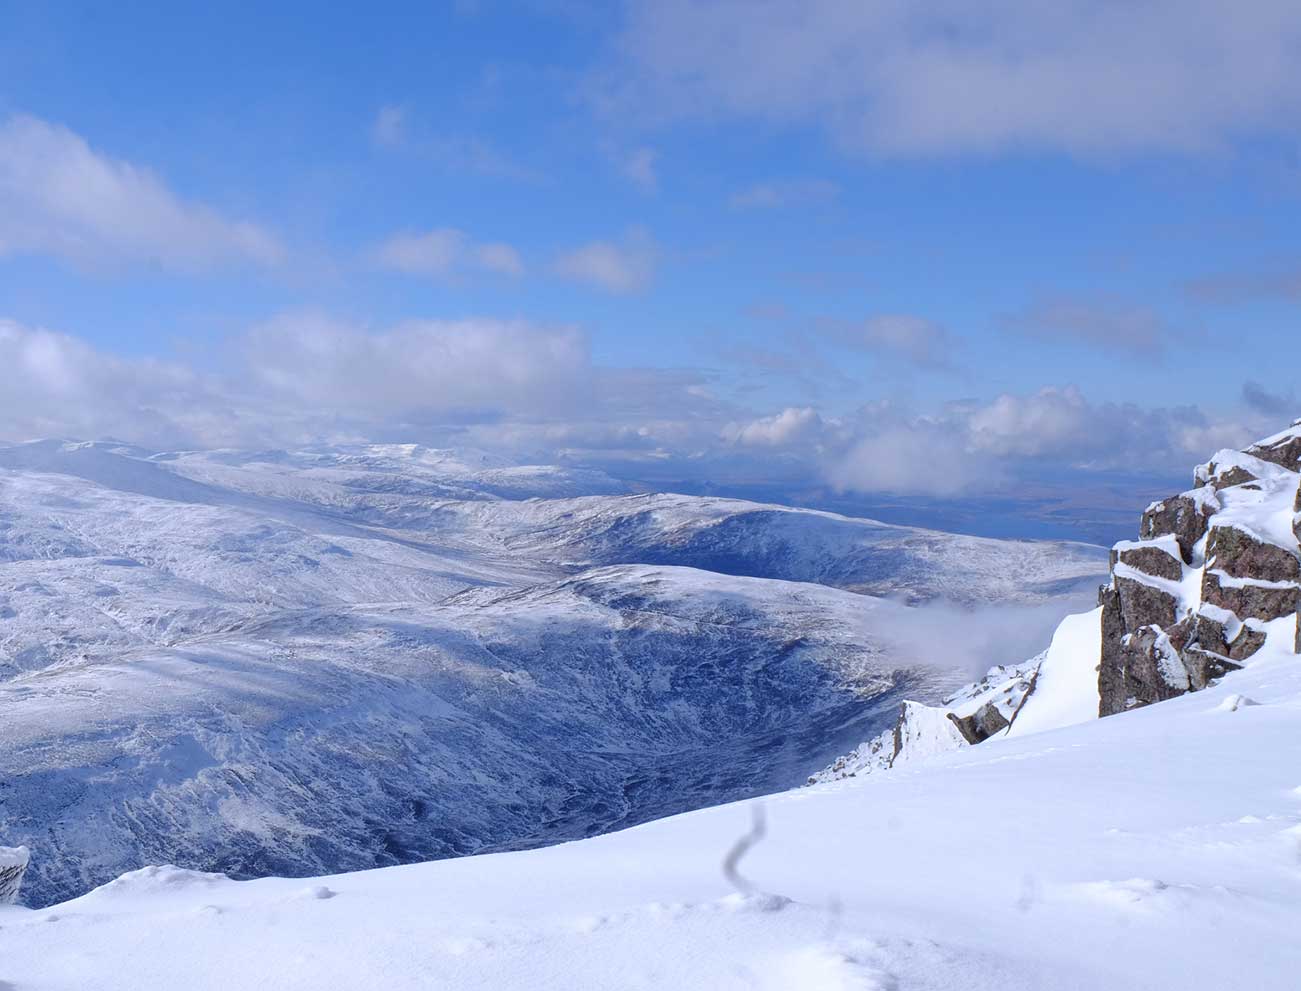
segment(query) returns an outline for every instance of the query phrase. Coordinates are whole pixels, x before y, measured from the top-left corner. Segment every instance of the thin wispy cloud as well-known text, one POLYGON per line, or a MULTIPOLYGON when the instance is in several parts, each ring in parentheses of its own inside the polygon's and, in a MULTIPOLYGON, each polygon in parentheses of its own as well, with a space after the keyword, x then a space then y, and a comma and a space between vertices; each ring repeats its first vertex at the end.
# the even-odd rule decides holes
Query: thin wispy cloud
POLYGON ((1197 301, 1221 304, 1263 301, 1301 302, 1301 266, 1285 266, 1256 271, 1235 271, 1206 276, 1188 282, 1185 287, 1189 295, 1197 301))
POLYGON ((397 105, 385 105, 378 110, 371 128, 372 139, 379 146, 391 149, 400 147, 407 139, 407 112, 405 108, 397 105))
POLYGON ((1197 328, 1177 325, 1166 318, 1152 306, 1132 301, 1108 298, 1053 297, 1039 300, 1018 312, 1006 315, 1001 320, 1003 327, 1012 333, 1046 342, 1081 344, 1111 352, 1119 352, 1152 358, 1161 356, 1178 341, 1189 342, 1202 336, 1197 328))
POLYGON ((818 325, 822 336, 841 345, 873 353, 883 357, 897 359, 921 368, 940 369, 954 364, 959 347, 957 340, 949 330, 935 321, 913 314, 877 314, 860 321, 822 320, 818 325))
POLYGON ((477 272, 515 277, 524 274, 524 264, 519 252, 512 245, 502 242, 475 242, 464 232, 458 229, 447 227, 420 233, 397 233, 371 250, 370 257, 374 265, 410 275, 446 279, 477 272))
POLYGON ((1202 153, 1221 150, 1242 136, 1297 134, 1301 95, 1294 83, 1301 70, 1301 8, 1285 0, 1232 4, 1154 0, 1117 4, 1087 2, 970 4, 955 0, 918 4, 898 0, 850 4, 840 0, 633 0, 624 30, 592 88, 596 104, 626 120, 631 114, 650 122, 733 119, 780 125, 821 126, 847 148, 875 155, 938 155, 1033 150, 1061 151, 1086 157, 1155 152, 1202 153))
POLYGON ((758 182, 730 195, 728 202, 731 209, 739 211, 776 209, 780 208, 821 204, 834 200, 840 194, 840 187, 835 183, 826 180, 812 179, 758 182))
POLYGON ((654 278, 658 259, 658 249, 648 233, 638 228, 633 228, 616 241, 604 240, 592 241, 560 254, 554 264, 554 271, 563 278, 592 286, 614 294, 634 293, 646 289, 654 278))

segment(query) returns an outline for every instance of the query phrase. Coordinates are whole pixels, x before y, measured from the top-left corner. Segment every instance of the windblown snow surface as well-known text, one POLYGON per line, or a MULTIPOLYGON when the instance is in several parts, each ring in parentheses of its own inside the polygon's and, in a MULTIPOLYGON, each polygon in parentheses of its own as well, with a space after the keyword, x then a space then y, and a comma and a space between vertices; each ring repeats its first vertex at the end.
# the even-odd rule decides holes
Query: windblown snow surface
MULTIPOLYGON (((984 540, 734 500, 625 493, 620 482, 592 470, 507 465, 481 454, 386 446, 312 452, 157 453, 115 445, 50 441, 0 448, 0 842, 33 851, 21 898, 31 907, 69 899, 136 867, 165 862, 242 877, 317 875, 580 838, 699 807, 787 788, 892 722, 902 697, 936 702, 972 675, 970 606, 1066 611, 1065 601, 1105 572, 1105 552, 1085 545, 984 540), (941 644, 934 628, 942 614, 961 635, 941 644)), ((984 664, 1025 657, 1001 632, 984 664)))
MULTIPOLYGON (((133 872, 78 899, 43 910, 0 908, 0 975, 13 991, 184 989, 198 991, 358 989, 786 989, 812 991, 995 988, 1011 991, 1250 988, 1254 991, 1290 991, 1301 976, 1301 666, 1273 629, 1265 650, 1213 688, 1114 717, 985 742, 890 770, 691 813, 560 846, 302 880, 268 879, 244 882, 162 866, 133 872), (763 835, 751 832, 761 807, 763 835)), ((1059 699, 1036 691, 1027 703, 1070 715, 1059 699)))

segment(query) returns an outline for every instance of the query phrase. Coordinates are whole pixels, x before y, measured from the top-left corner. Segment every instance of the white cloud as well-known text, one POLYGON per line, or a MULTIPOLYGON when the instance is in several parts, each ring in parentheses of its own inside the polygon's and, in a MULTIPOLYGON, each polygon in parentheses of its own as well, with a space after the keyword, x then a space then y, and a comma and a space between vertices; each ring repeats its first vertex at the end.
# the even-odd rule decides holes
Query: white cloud
POLYGON ((1253 408, 1213 418, 1194 407, 1154 408, 1091 401, 1071 386, 953 404, 922 415, 882 402, 836 418, 804 406, 749 416, 712 394, 710 379, 697 371, 608 367, 593 363, 585 334, 576 329, 497 320, 413 321, 374 330, 311 313, 291 313, 267 322, 231 342, 224 372, 202 371, 178 362, 115 357, 68 335, 0 320, 0 365, 10 372, 0 396, 0 438, 13 441, 45 436, 119 439, 155 447, 276 446, 369 439, 483 447, 543 462, 561 459, 633 463, 663 479, 782 477, 859 493, 919 494, 933 497, 1020 492, 1025 478, 1085 478, 1101 469, 1136 475, 1180 474, 1221 447, 1240 447, 1290 421, 1253 408))
POLYGON ((541 328, 519 321, 474 320, 452 321, 410 321, 386 330, 373 332, 317 314, 290 314, 256 328, 243 343, 244 363, 259 392, 274 404, 287 404, 300 409, 324 408, 361 419, 416 418, 470 412, 544 415, 579 404, 591 393, 591 367, 585 335, 573 328, 541 328))
POLYGON ((477 270, 512 276, 523 275, 524 264, 517 250, 509 244, 496 242, 473 243, 463 231, 448 227, 421 233, 398 233, 371 251, 372 260, 380 266, 412 275, 447 278, 472 270, 477 270))
POLYGON ((626 234, 620 241, 594 241, 560 255, 555 262, 555 271, 562 277, 592 285, 609 292, 620 294, 636 292, 644 289, 653 281, 657 258, 657 250, 649 235, 637 228, 626 234))
POLYGON ((797 408, 789 407, 776 414, 742 423, 729 423, 721 432, 725 440, 743 446, 771 447, 812 442, 824 426, 820 416, 814 409, 807 407, 797 408))
POLYGON ((225 372, 202 372, 177 362, 115 357, 71 336, 0 320, 0 365, 10 371, 9 385, 0 392, 0 441, 52 436, 94 439, 113 437, 150 446, 253 446, 364 439, 394 439, 521 448, 557 456, 557 448, 588 445, 655 450, 666 444, 680 451, 717 432, 720 415, 696 372, 594 366, 586 336, 578 329, 490 319, 412 321, 375 330, 309 312, 284 314, 231 341, 225 372))
POLYGON ((836 184, 825 180, 808 179, 765 182, 754 184, 736 192, 729 199, 729 206, 735 210, 771 209, 794 206, 805 206, 830 201, 839 195, 841 189, 836 184))
POLYGON ((226 218, 211 207, 179 197, 149 170, 99 153, 74 131, 28 116, 16 116, 0 124, 0 254, 46 254, 89 266, 115 266, 131 261, 191 272, 229 263, 276 264, 285 252, 275 236, 255 223, 226 218))
POLYGON ((999 467, 970 448, 964 436, 947 424, 920 418, 906 422, 871 425, 838 457, 831 460, 825 468, 826 478, 838 489, 862 492, 883 492, 947 497, 976 489, 996 489, 1005 481, 999 467))
POLYGON ((884 0, 720 0, 633 0, 622 36, 593 89, 611 113, 661 120, 733 117, 783 124, 824 126, 843 144, 875 154, 938 154, 1048 149, 1089 156, 1168 151, 1197 153, 1223 146, 1239 136, 1296 134, 1301 100, 1301 8, 1290 0, 1259 0, 1237 5, 1213 0, 1137 0, 1131 3, 1065 0, 1046 3, 884 0))

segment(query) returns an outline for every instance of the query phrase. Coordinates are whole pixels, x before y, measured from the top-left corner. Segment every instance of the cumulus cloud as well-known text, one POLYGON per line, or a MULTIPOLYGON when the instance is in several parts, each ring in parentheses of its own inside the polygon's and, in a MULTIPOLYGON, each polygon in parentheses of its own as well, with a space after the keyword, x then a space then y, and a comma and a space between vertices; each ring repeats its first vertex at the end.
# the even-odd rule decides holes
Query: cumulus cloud
POLYGON ((827 480, 839 490, 925 495, 947 497, 976 489, 993 490, 1005 480, 1000 467, 967 444, 967 438, 950 424, 922 418, 909 421, 869 424, 841 455, 829 461, 825 468, 827 480))
POLYGON ((1188 341, 1193 331, 1175 326, 1150 306, 1115 299, 1058 297, 1038 301, 1025 309, 1004 318, 1003 325, 1013 332, 1047 341, 1073 341, 1109 350, 1149 357, 1159 356, 1178 340, 1188 341))
POLYGON ((511 245, 500 242, 474 243, 465 232, 454 228, 444 227, 421 233, 397 233, 371 251, 372 262, 382 267, 412 275, 441 278, 447 278, 473 271, 479 271, 517 277, 524 273, 524 264, 518 251, 511 245))
POLYGON ((180 197, 148 169, 104 155, 70 129, 29 116, 14 116, 0 124, 0 254, 38 254, 55 256, 81 265, 105 267, 137 262, 183 271, 196 271, 234 262, 273 266, 285 253, 275 235, 256 223, 228 218, 207 205, 180 197))
POLYGON ((754 447, 766 447, 783 446, 808 441, 816 437, 823 427, 821 416, 813 409, 808 407, 789 407, 776 414, 741 423, 733 422, 724 427, 722 434, 725 439, 735 444, 754 447))
POLYGON ((1205 0, 1139 0, 1129 3, 1064 0, 1053 3, 880 0, 868 4, 853 0, 633 0, 621 38, 593 88, 599 102, 612 112, 661 120, 733 117, 783 124, 822 125, 846 146, 881 155, 919 155, 1045 149, 1089 156, 1155 152, 1203 153, 1244 135, 1296 134, 1301 93, 1294 83, 1301 70, 1301 8, 1288 0, 1230 4, 1205 0))
POLYGON ((0 365, 6 369, 6 387, 0 391, 0 438, 11 441, 50 436, 80 438, 116 437, 140 442, 167 445, 192 443, 200 434, 217 444, 237 439, 225 430, 237 418, 232 409, 200 376, 180 365, 148 359, 122 359, 99 351, 76 337, 40 328, 28 328, 8 320, 0 320, 0 365))
POLYGON ((1248 389, 1240 417, 1211 417, 1194 407, 1152 408, 1092 401, 1070 386, 954 403, 923 413, 880 402, 834 417, 807 406, 747 413, 716 394, 709 375, 698 370, 613 367, 594 363, 586 336, 578 329, 499 320, 413 321, 372 329, 317 313, 289 313, 233 339, 221 373, 171 361, 115 357, 66 334, 0 321, 0 362, 11 373, 0 395, 0 439, 18 441, 38 437, 115 438, 154 447, 274 446, 376 439, 481 447, 537 461, 576 460, 637 465, 638 476, 671 480, 752 477, 756 468, 810 485, 826 484, 840 491, 942 497, 1015 491, 1026 477, 1084 478, 1103 469, 1142 474, 1179 473, 1221 447, 1240 447, 1279 428, 1283 397, 1248 389))
POLYGON ((654 278, 658 254, 655 244, 647 233, 639 229, 632 229, 618 241, 593 241, 561 254, 555 261, 554 270, 564 278, 594 286, 611 293, 626 294, 644 290, 654 278))
POLYGON ((735 210, 756 210, 809 205, 828 202, 839 195, 841 187, 829 181, 813 179, 764 182, 757 183, 733 193, 729 199, 729 206, 735 210))
POLYGON ((1180 473, 1218 448, 1240 448, 1278 425, 1259 416, 1213 418, 1194 406, 1146 408, 1126 403, 1091 402, 1075 387, 1048 387, 1029 394, 1004 394, 987 401, 952 402, 934 414, 911 414, 885 403, 867 407, 836 423, 837 444, 829 445, 822 467, 827 480, 846 491, 948 496, 1005 490, 1023 476, 1048 471, 1061 476, 1118 470, 1133 474, 1180 473))
POLYGON ((114 357, 72 336, 0 321, 0 363, 11 370, 12 384, 0 393, 0 438, 11 441, 53 436, 93 439, 113 437, 150 446, 257 446, 374 439, 397 439, 436 443, 470 443, 543 453, 586 444, 654 451, 667 446, 680 453, 715 435, 723 414, 701 375, 692 371, 603 367, 593 364, 586 335, 577 329, 498 320, 414 321, 373 329, 310 312, 288 313, 256 327, 232 341, 224 372, 201 372, 178 362, 114 357))

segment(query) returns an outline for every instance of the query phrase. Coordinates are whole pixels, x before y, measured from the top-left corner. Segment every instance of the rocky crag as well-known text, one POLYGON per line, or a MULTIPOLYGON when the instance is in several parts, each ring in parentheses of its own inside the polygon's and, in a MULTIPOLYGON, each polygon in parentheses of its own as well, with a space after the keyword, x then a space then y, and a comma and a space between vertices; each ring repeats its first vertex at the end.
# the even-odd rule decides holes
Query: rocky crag
POLYGON ((1111 549, 1109 582, 1100 589, 1098 610, 1064 621, 1049 651, 1021 665, 995 668, 982 680, 949 697, 940 708, 904 702, 895 729, 869 741, 809 779, 811 783, 886 769, 911 760, 1030 728, 1040 730, 1094 716, 1105 717, 1201 689, 1250 662, 1267 644, 1301 654, 1301 421, 1241 451, 1223 450, 1194 471, 1194 488, 1146 507, 1136 540, 1119 542, 1111 549))

